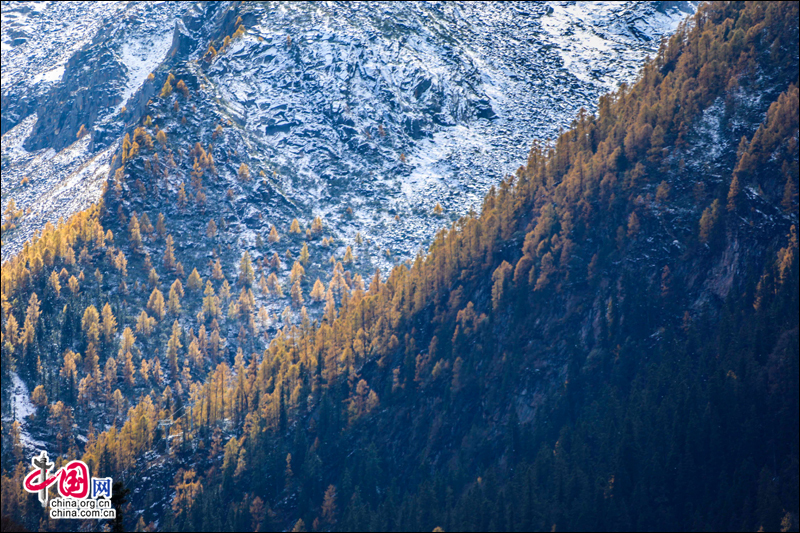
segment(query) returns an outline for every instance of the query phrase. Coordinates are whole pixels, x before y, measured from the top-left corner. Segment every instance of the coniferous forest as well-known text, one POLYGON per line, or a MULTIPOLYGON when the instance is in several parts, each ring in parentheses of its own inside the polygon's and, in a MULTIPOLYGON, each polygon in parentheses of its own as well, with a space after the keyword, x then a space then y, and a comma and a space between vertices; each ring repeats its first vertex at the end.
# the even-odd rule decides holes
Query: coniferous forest
MULTIPOLYGON (((270 174, 226 145, 236 127, 222 122, 210 128, 193 109, 202 79, 187 68, 151 73, 152 96, 140 121, 125 133, 99 203, 40 232, 2 267, 2 372, 4 405, 14 376, 26 383, 36 409, 28 424, 37 441, 46 442, 57 466, 80 457, 95 476, 111 476, 127 494, 116 526, 128 530, 297 531, 396 530, 493 531, 576 530, 798 530, 799 413, 798 216, 798 2, 703 2, 646 64, 635 81, 601 97, 595 114, 582 111, 556 139, 535 142, 518 170, 490 189, 480 209, 439 232, 428 249, 386 273, 364 267, 368 249, 360 233, 337 258, 324 217, 302 217, 258 235, 253 249, 233 253, 238 225, 231 220, 234 195, 256 198, 270 174), (235 186, 220 176, 227 167, 236 169, 235 186)), ((103 523, 49 520, 21 482, 30 469, 19 422, 4 418, 2 439, 2 512, 4 523, 33 530, 95 530, 103 523)), ((247 18, 238 17, 198 67, 210 69, 247 30, 247 18)), ((11 201, 3 216, 4 237, 22 214, 11 201)))

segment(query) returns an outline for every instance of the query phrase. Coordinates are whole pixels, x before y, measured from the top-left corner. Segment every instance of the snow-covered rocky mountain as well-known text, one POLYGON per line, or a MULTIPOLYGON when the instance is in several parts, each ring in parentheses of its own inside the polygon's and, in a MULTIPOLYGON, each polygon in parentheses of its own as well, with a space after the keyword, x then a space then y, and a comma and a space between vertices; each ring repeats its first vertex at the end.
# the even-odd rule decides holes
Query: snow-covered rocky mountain
POLYGON ((551 139, 583 107, 592 111, 600 94, 632 78, 640 65, 696 6, 693 2, 597 2, 352 4, 346 3, 253 3, 237 7, 248 33, 223 50, 211 65, 202 60, 210 42, 221 49, 224 30, 233 29, 232 10, 238 3, 142 2, 2 2, 2 208, 12 199, 28 214, 3 236, 3 260, 20 249, 22 243, 45 224, 84 208, 99 198, 123 134, 142 120, 146 105, 155 90, 147 75, 181 65, 201 80, 193 102, 200 121, 231 121, 250 166, 272 170, 271 181, 287 201, 272 218, 323 216, 328 226, 344 240, 360 231, 372 239, 384 263, 411 257, 443 224, 477 207, 486 191, 523 162, 532 139, 551 139), (442 218, 432 214, 437 202, 445 209, 442 218), (81 125, 92 134, 77 139, 81 125))

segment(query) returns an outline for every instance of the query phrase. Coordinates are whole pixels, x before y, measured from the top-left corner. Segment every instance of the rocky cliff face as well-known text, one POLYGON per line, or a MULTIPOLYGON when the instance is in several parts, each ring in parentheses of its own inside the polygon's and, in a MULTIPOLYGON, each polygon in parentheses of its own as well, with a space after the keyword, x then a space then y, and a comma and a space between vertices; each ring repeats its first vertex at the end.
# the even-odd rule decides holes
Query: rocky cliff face
POLYGON ((344 239, 360 231, 374 235, 385 265, 410 257, 443 221, 431 215, 436 202, 444 207, 446 220, 468 212, 500 177, 515 170, 532 138, 548 138, 568 123, 579 107, 593 108, 599 93, 633 77, 640 63, 694 6, 688 1, 665 7, 654 3, 625 3, 580 10, 568 3, 484 6, 435 4, 356 6, 347 4, 247 5, 239 9, 248 32, 210 64, 201 61, 211 42, 219 49, 225 36, 234 33, 233 4, 148 3, 51 5, 7 2, 3 11, 3 207, 12 196, 19 207, 32 212, 4 237, 3 258, 10 257, 33 231, 95 201, 110 163, 111 147, 142 118, 155 89, 146 76, 156 72, 158 90, 168 70, 179 66, 191 70, 203 92, 193 103, 201 120, 232 120, 245 143, 243 157, 273 174, 278 188, 299 210, 328 218, 344 239), (82 125, 90 138, 75 140, 82 125))

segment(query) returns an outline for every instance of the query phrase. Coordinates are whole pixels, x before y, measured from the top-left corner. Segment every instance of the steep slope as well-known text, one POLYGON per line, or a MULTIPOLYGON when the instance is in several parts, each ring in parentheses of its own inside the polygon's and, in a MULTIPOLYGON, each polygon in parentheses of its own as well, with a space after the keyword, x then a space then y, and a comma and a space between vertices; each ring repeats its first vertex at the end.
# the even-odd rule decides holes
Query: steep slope
MULTIPOLYGON (((412 256, 437 227, 476 207, 489 187, 517 167, 532 139, 554 136, 582 106, 591 110, 604 89, 631 79, 645 58, 694 6, 681 1, 666 9, 653 2, 606 4, 587 13, 576 12, 567 5, 521 4, 474 6, 427 4, 357 6, 335 3, 302 5, 168 2, 37 4, 6 2, 3 11, 3 211, 12 197, 18 208, 31 213, 16 222, 15 232, 4 232, 3 260, 16 253, 33 232, 87 207, 101 196, 100 184, 123 133, 142 123, 153 88, 146 75, 154 71, 161 86, 167 70, 204 57, 210 42, 219 49, 239 15, 249 31, 212 63, 189 63, 189 69, 204 85, 202 97, 193 101, 207 130, 217 118, 230 119, 243 140, 236 157, 271 174, 292 202, 307 213, 328 218, 339 238, 352 240, 357 231, 374 235, 376 255, 389 248, 393 256, 376 259, 388 266, 412 256), (587 74, 584 67, 601 54, 604 68, 587 74), (587 37, 579 53, 567 35, 587 37), (438 201, 445 209, 444 218, 431 213, 438 201), (75 141, 82 125, 88 134, 75 141)), ((174 124, 158 125, 183 134, 174 124)), ((274 213, 290 220, 291 211, 274 213)))
MULTIPOLYGON (((237 502, 228 492, 239 482, 253 489, 226 513, 228 523, 258 521, 261 504, 277 513, 277 523, 285 526, 298 517, 321 528, 429 529, 441 524, 446 529, 658 529, 712 529, 797 527, 797 335, 797 24, 797 5, 711 5, 671 41, 634 87, 602 100, 598 117, 581 116, 548 154, 535 146, 524 170, 487 197, 480 219, 467 219, 437 238, 429 254, 348 301, 331 325, 274 342, 259 368, 246 373, 254 389, 270 395, 250 411, 239 438, 226 446, 221 470, 203 464, 205 497, 188 510, 180 506, 188 478, 176 478, 175 523, 190 528, 224 519, 208 505, 220 499, 237 502), (310 370, 297 386, 289 362, 310 370)), ((231 384, 231 400, 241 387, 231 384)))
MULTIPOLYGON (((408 27, 391 30, 407 35, 391 46, 381 37, 380 17, 339 4, 277 11, 259 5, 162 3, 83 4, 49 7, 4 3, 3 258, 13 257, 35 231, 91 204, 103 194, 107 174, 118 171, 123 150, 122 131, 132 134, 152 114, 148 135, 154 138, 161 129, 169 135, 159 155, 172 157, 159 163, 145 145, 146 157, 132 157, 120 179, 121 193, 105 199, 107 210, 124 216, 103 219, 104 231, 123 239, 119 248, 100 239, 86 244, 94 258, 60 271, 59 283, 71 300, 55 290, 55 300, 44 304, 46 328, 41 353, 15 355, 30 365, 19 369, 30 390, 47 381, 51 404, 60 398, 58 379, 67 347, 84 356, 88 344, 79 337, 77 323, 66 329, 46 321, 69 300, 72 313, 94 305, 99 312, 108 301, 119 324, 98 355, 102 372, 125 326, 139 334, 138 312, 151 298, 150 269, 170 282, 156 283, 166 296, 177 273, 185 284, 189 273, 162 263, 167 230, 174 240, 179 261, 195 264, 202 255, 216 256, 229 279, 244 249, 261 262, 269 293, 254 288, 262 314, 249 330, 270 335, 292 318, 284 313, 293 288, 292 262, 302 256, 304 239, 287 231, 294 216, 301 219, 310 253, 301 287, 311 317, 323 314, 326 293, 311 296, 317 276, 327 282, 331 276, 329 259, 335 256, 353 273, 342 272, 349 287, 361 283, 358 273, 371 275, 376 265, 390 266, 418 247, 419 232, 429 237, 455 210, 437 214, 427 196, 424 210, 408 216, 362 217, 357 204, 368 200, 377 211, 389 204, 380 181, 367 176, 337 187, 337 193, 315 201, 309 190, 318 188, 283 163, 269 161, 286 140, 325 150, 347 151, 352 164, 364 167, 369 155, 328 139, 353 131, 345 112, 333 117, 335 79, 313 60, 326 49, 337 54, 361 100, 372 102, 351 115, 361 121, 371 120, 369 106, 388 110, 396 92, 405 104, 390 114, 408 158, 391 189, 401 195, 396 181, 430 163, 431 135, 449 128, 446 138, 458 138, 464 127, 478 121, 486 131, 519 114, 518 109, 497 104, 494 120, 478 117, 471 106, 492 86, 482 80, 508 60, 509 44, 463 26, 479 15, 442 6, 414 6, 408 12, 385 6, 408 27), (300 89, 288 87, 278 95, 301 107, 304 96, 315 95, 317 108, 302 111, 309 126, 273 139, 239 112, 253 101, 230 88, 234 71, 266 87, 278 84, 284 75, 299 79, 300 89), (361 66, 363 57, 372 57, 370 69, 397 69, 399 59, 413 59, 413 66, 396 75, 393 93, 369 82, 361 66), (334 25, 337 37, 333 42, 315 30, 294 36, 294 46, 284 46, 284 32, 310 18, 334 25), (241 14, 252 28, 211 61, 201 61, 211 40, 219 48, 241 14), (216 159, 211 170, 196 183, 193 149, 199 140, 216 159), (164 99, 158 95, 170 68, 191 87, 187 97, 180 90, 164 99), (130 213, 141 218, 144 243, 131 254, 126 238, 130 213), (242 161, 252 165, 253 180, 243 183, 237 176, 242 161), (438 84, 413 97, 411 88, 436 78, 438 84), (269 71, 244 66, 266 64, 272 49, 279 52, 269 71), (203 238, 212 219, 220 230, 217 239, 203 238), (267 244, 272 226, 278 226, 281 241, 267 244), (170 223, 163 233, 156 230, 159 213, 170 223), (121 251, 131 267, 116 270, 121 251), (321 71, 315 84, 302 84, 316 70, 321 71), (314 215, 327 213, 323 225, 313 225, 314 215), (410 134, 402 132, 407 118, 415 123, 410 134), (479 88, 460 87, 468 76, 479 88), (184 185, 187 205, 177 201, 184 185), (354 200, 350 192, 363 185, 360 196, 354 200), (59 72, 40 80, 36 72, 59 72), (96 293, 83 291, 94 280, 96 293), (451 58, 458 43, 465 51, 451 58), (414 156, 418 142, 425 157, 414 156), (64 39, 79 29, 81 38, 64 39), (68 289, 74 274, 77 292, 68 289), (314 127, 319 139, 306 138, 314 127), (41 354, 43 371, 34 368, 41 354), (96 261, 103 252, 108 263, 96 261)), ((549 120, 526 120, 518 133, 490 137, 509 150, 524 151, 524 131, 549 135, 581 105, 591 106, 600 87, 626 79, 663 34, 672 31, 683 13, 679 9, 659 10, 652 4, 625 3, 596 12, 590 20, 563 9, 522 11, 516 6, 493 9, 486 33, 514 31, 529 44, 534 65, 503 83, 513 105, 556 109, 549 120), (609 55, 606 74, 596 80, 576 81, 569 66, 558 63, 559 39, 574 24, 597 36, 594 42, 624 44, 609 55), (543 80, 564 79, 570 92, 543 80), (558 22, 558 27, 547 29, 541 18, 558 22), (525 90, 535 81, 537 92, 525 90)), ((457 197, 463 211, 501 174, 479 171, 479 180, 464 180, 476 193, 457 197)), ((218 276, 214 282, 222 298, 221 339, 240 336, 240 322, 224 320, 230 304, 218 276)), ((495 164, 501 154, 513 169, 519 160, 504 149, 474 162, 469 172, 495 164)), ((171 320, 156 324, 152 347, 163 343, 159 335, 171 335, 171 320)), ((129 402, 148 390, 146 381, 120 391, 129 402)), ((334 161, 314 167, 321 185, 339 164, 334 161)), ((70 402, 78 398, 83 374, 77 372, 67 387, 70 402)), ((112 422, 118 414, 86 414, 100 425, 112 422)), ((3 374, 3 392, 9 394, 13 375, 3 374)), ((260 352, 268 338, 258 335, 252 349, 260 352)), ((29 441, 27 423, 22 418, 23 441, 29 441)), ((380 157, 400 157, 392 147, 380 157)), ((692 10, 692 3, 679 3, 680 9, 692 10)), ((213 272, 198 264, 204 278, 213 272)), ((87 438, 84 423, 77 437, 87 438)), ((85 395, 94 390, 89 379, 85 395)), ((46 283, 35 291, 42 296, 46 283)), ((140 354, 133 350, 137 368, 140 354)))
MULTIPOLYGON (((175 487, 134 493, 128 524, 153 522, 163 528, 260 529, 306 525, 315 529, 650 529, 744 529, 796 527, 798 434, 798 257, 797 248, 798 112, 797 4, 710 4, 676 34, 633 85, 601 99, 597 116, 581 113, 551 147, 533 146, 526 165, 487 195, 481 215, 466 217, 438 235, 428 253, 365 286, 339 263, 326 279, 327 303, 310 304, 298 327, 285 327, 264 347, 258 308, 274 306, 274 286, 251 295, 259 267, 267 274, 288 274, 275 264, 228 252, 244 232, 237 219, 236 198, 262 194, 265 203, 286 201, 268 180, 227 178, 240 133, 224 128, 217 136, 186 110, 203 90, 185 70, 175 69, 173 83, 186 79, 187 92, 153 99, 151 123, 132 135, 118 156, 119 171, 101 206, 46 234, 3 268, 4 370, 15 356, 19 370, 67 406, 49 408, 50 438, 73 456, 81 447, 93 469, 132 486, 175 487), (190 200, 202 211, 199 195, 232 206, 218 234, 200 238, 206 222, 187 213, 190 200), (72 417, 115 425, 81 445, 68 433, 72 417), (163 119, 181 122, 196 133, 149 140, 163 119), (114 330, 137 321, 142 328, 118 341, 114 330), (125 399, 139 396, 139 404, 124 417, 125 399), (163 377, 150 376, 150 362, 164 366, 163 377), (163 226, 139 221, 164 213, 163 226), (180 308, 165 303, 168 284, 180 308), (59 288, 73 275, 78 291, 59 288), (215 310, 230 302, 227 317, 215 310)), ((323 229, 255 247, 253 258, 294 251, 329 234, 323 229)), ((3 514, 32 505, 13 496, 20 472, 4 475, 3 514)), ((284 288, 311 289, 298 270, 284 288)), ((309 258, 306 279, 323 273, 323 263, 309 258)))

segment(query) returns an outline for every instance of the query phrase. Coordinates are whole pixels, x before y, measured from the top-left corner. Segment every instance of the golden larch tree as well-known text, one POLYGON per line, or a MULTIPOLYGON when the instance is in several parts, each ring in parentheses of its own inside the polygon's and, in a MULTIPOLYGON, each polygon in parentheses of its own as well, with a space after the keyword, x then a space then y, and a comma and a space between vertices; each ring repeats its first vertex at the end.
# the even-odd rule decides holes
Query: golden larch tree
POLYGON ((166 245, 163 262, 165 267, 170 270, 174 269, 176 265, 176 262, 174 254, 174 243, 173 239, 171 235, 167 235, 166 240, 166 245))
POLYGON ((275 226, 273 225, 272 225, 269 236, 268 237, 268 241, 273 244, 278 242, 280 239, 280 237, 275 226))
POLYGON ((164 300, 163 295, 156 287, 152 292, 149 298, 147 305, 147 309, 151 311, 159 320, 163 319, 165 312, 165 304, 164 300))
POLYGON ((250 173, 248 165, 245 163, 241 163, 241 164, 238 170, 238 176, 240 180, 245 182, 249 181, 250 177, 250 173))

